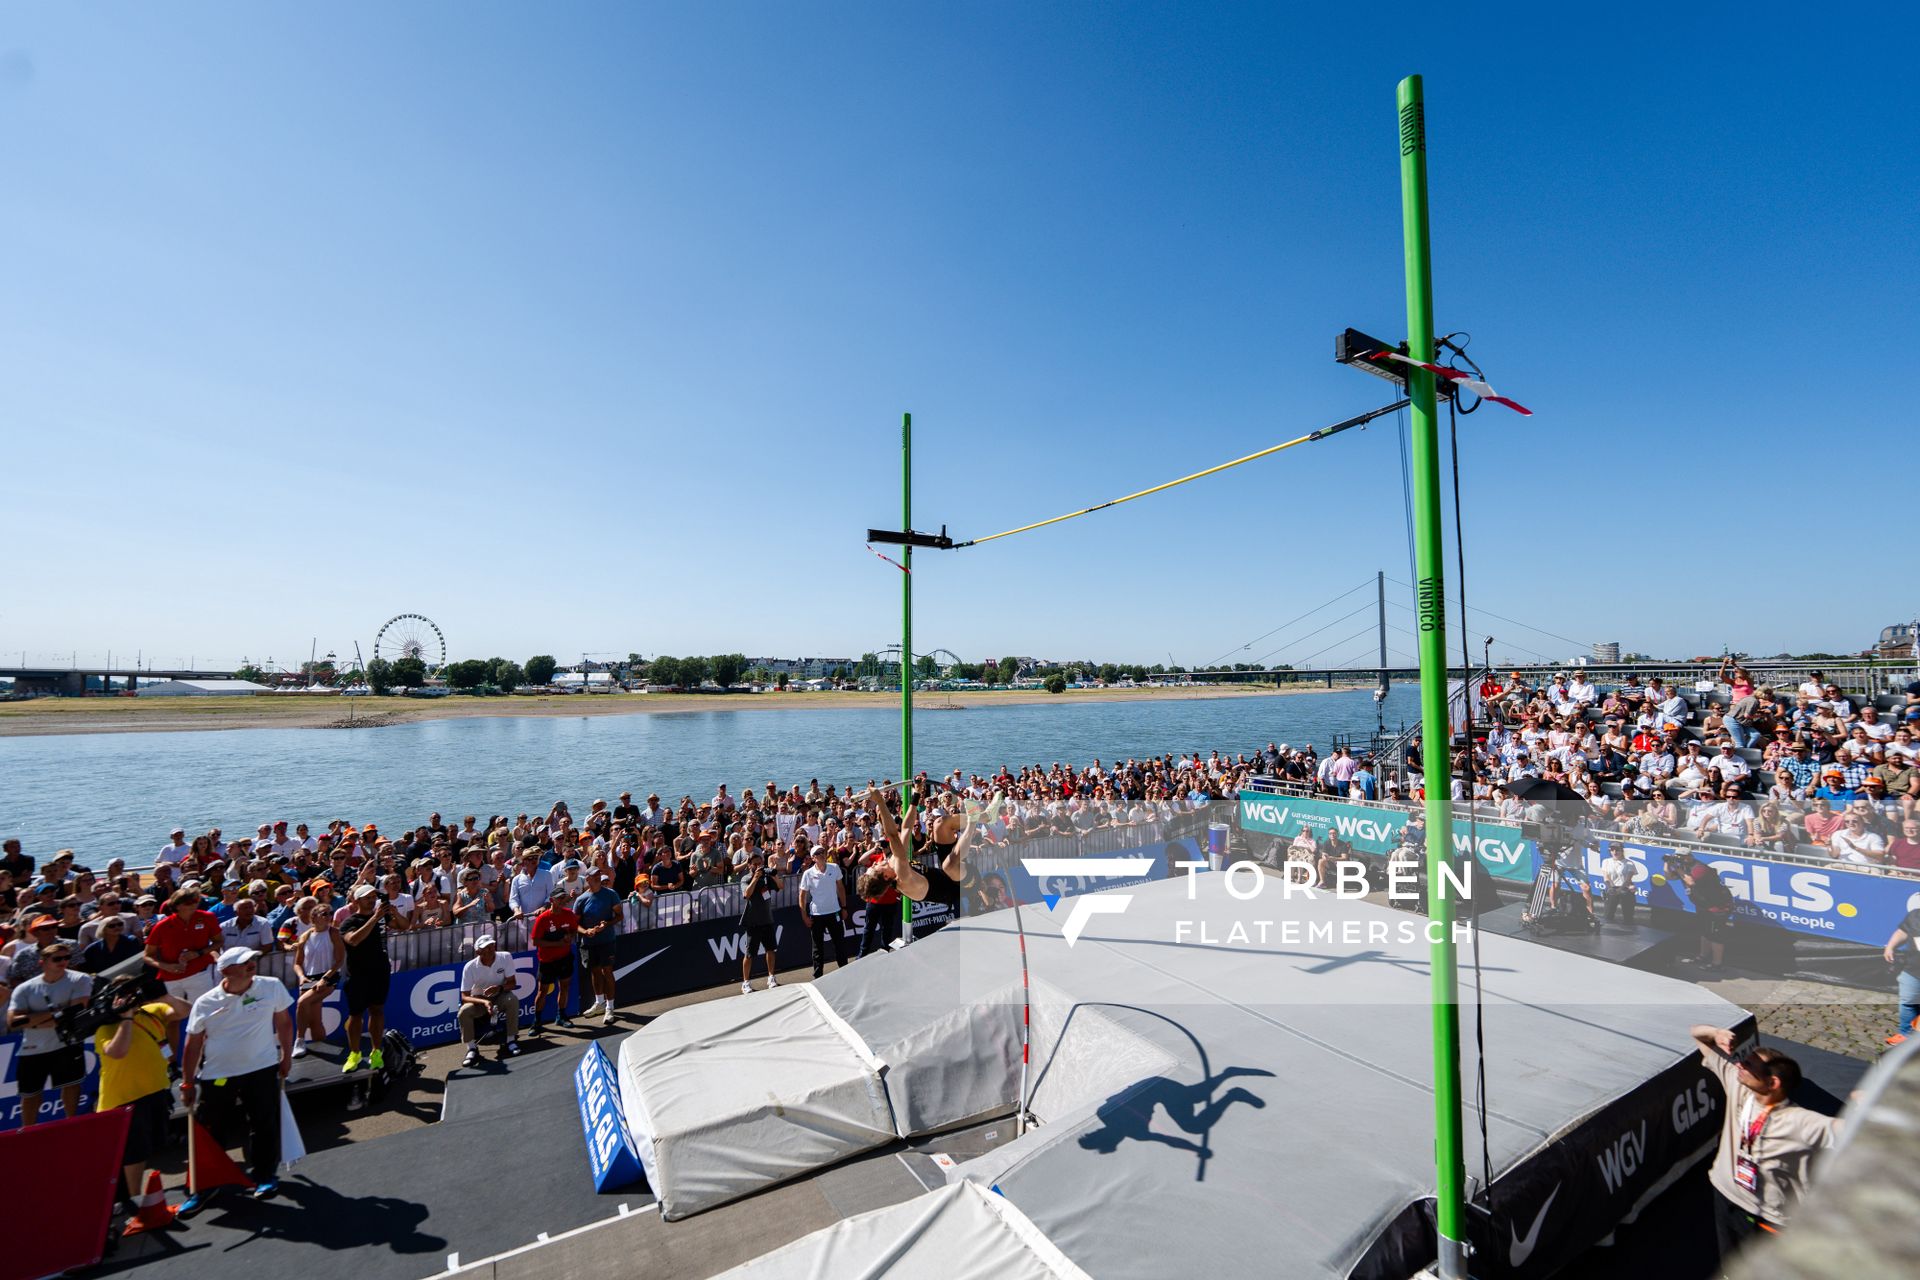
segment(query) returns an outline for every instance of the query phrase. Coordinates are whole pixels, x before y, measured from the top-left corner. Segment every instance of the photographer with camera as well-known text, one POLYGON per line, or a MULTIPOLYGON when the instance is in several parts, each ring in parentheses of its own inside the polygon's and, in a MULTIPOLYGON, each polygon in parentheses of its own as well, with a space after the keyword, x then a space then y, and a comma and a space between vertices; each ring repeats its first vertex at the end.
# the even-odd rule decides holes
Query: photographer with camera
POLYGON ((40 972, 13 988, 8 1005, 8 1028, 22 1033, 15 1067, 21 1107, 21 1129, 38 1123, 42 1094, 47 1087, 58 1089, 65 1117, 78 1115, 81 1084, 87 1071, 81 1044, 64 1037, 58 1025, 62 1011, 87 1004, 93 988, 92 976, 71 971, 72 944, 55 938, 39 948, 40 972))
POLYGON ((377 1072, 385 1067, 382 1045, 385 1028, 385 1006, 391 983, 391 964, 384 945, 385 931, 393 918, 390 900, 372 884, 364 882, 354 887, 350 900, 350 915, 339 927, 345 953, 346 1042, 349 1052, 342 1071, 350 1074, 362 1065, 361 1034, 364 1022, 370 1035, 370 1049, 365 1058, 366 1066, 377 1072))
POLYGON ((772 899, 781 887, 778 875, 767 863, 766 856, 756 849, 749 857, 742 888, 743 907, 738 925, 747 937, 742 953, 742 994, 750 993, 754 957, 757 951, 766 957, 767 989, 777 986, 777 933, 773 919, 772 899))
POLYGON ((1732 893, 1721 880, 1717 870, 1684 851, 1668 856, 1665 866, 1669 878, 1683 881, 1700 929, 1699 951, 1697 957, 1681 957, 1680 964, 1696 964, 1703 973, 1719 974, 1724 961, 1725 941, 1735 906, 1732 893))
POLYGON ((155 979, 140 975, 115 980, 103 988, 109 1019, 94 1029, 93 1041, 100 1068, 98 1112, 125 1106, 131 1115, 122 1161, 127 1198, 137 1199, 149 1160, 166 1143, 172 1100, 165 1047, 173 1040, 175 1026, 190 1013, 186 1001, 166 995, 155 979))

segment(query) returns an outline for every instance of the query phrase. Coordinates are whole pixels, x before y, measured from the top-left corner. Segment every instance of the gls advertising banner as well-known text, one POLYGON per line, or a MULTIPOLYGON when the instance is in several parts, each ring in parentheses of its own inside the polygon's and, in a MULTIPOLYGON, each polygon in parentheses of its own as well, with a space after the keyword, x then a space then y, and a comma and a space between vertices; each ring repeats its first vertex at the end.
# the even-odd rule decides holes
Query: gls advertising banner
MULTIPOLYGON (((17 1072, 20 1038, 19 1034, 0 1036, 0 1133, 20 1128, 22 1110, 17 1085, 17 1072)), ((83 1114, 91 1110, 99 1087, 98 1065, 91 1041, 87 1041, 83 1051, 86 1068, 80 1094, 80 1107, 83 1114)), ((41 1095, 40 1123, 63 1118, 65 1114, 58 1090, 48 1090, 41 1095)))
MULTIPOLYGON (((1868 872, 1773 862, 1694 848, 1694 857, 1714 868, 1735 899, 1735 917, 1739 922, 1876 946, 1883 945, 1911 908, 1920 907, 1920 882, 1868 872)), ((1640 903, 1655 908, 1691 912, 1693 908, 1683 885, 1665 876, 1665 859, 1675 851, 1671 847, 1631 842, 1618 842, 1635 870, 1635 894, 1640 903)), ((1598 840, 1585 849, 1585 868, 1598 898, 1604 887, 1599 870, 1611 844, 1598 840)))
MULTIPOLYGON (((1239 813, 1241 828, 1290 839, 1308 827, 1320 835, 1334 830, 1361 852, 1385 855, 1397 846, 1411 813, 1316 798, 1252 792, 1240 796, 1239 813)), ((1472 826, 1456 817, 1453 829, 1455 852, 1465 854, 1472 833, 1477 832, 1477 851, 1480 861, 1499 879, 1531 883, 1537 874, 1534 843, 1513 826, 1482 820, 1472 826)))
POLYGON ((613 1067, 598 1044, 590 1042, 575 1073, 576 1092, 591 1171, 597 1193, 619 1189, 637 1182, 642 1176, 641 1162, 627 1126, 617 1077, 613 1067))
MULTIPOLYGON (((460 1006, 459 987, 463 963, 394 972, 385 1009, 386 1027, 398 1030, 419 1048, 459 1039, 458 1011, 460 1006)), ((537 979, 533 951, 512 952, 516 992, 520 1005, 520 1018, 523 1026, 531 1020, 537 979)), ((345 1020, 344 994, 336 991, 323 1005, 323 1026, 329 1039, 336 1036, 345 1020)), ((576 973, 569 996, 570 1012, 580 1009, 580 979, 576 973)))

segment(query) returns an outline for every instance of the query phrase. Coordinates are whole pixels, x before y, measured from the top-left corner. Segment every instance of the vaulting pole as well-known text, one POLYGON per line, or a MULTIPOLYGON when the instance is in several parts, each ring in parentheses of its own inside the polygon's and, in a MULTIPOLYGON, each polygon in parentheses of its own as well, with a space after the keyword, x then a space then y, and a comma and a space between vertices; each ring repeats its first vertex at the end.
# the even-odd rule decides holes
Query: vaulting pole
MULTIPOLYGON (((912 841, 913 833, 907 826, 907 812, 911 806, 914 775, 912 721, 912 546, 910 542, 902 546, 905 571, 902 576, 901 704, 901 745, 902 753, 901 824, 907 840, 912 841)), ((911 532, 911 413, 903 413, 901 434, 902 456, 902 505, 901 530, 911 532)), ((910 942, 912 938, 912 904, 904 893, 900 895, 902 917, 902 937, 910 942)))
POLYGON ((1384 587, 1384 571, 1380 569, 1377 573, 1377 619, 1379 658, 1378 687, 1376 699, 1376 738, 1384 737, 1384 703, 1390 689, 1384 587))
MULTIPOLYGON (((1466 1280, 1464 1166, 1456 954, 1452 934, 1454 906, 1443 871, 1452 872, 1452 818, 1449 775, 1451 734, 1448 711, 1440 470, 1434 374, 1409 365, 1414 528, 1418 587, 1417 597, 1430 921, 1437 926, 1430 956, 1437 1195, 1438 1269, 1441 1280, 1466 1280)), ((1400 144, 1408 350, 1412 360, 1432 362, 1434 354, 1423 88, 1418 75, 1400 81, 1397 96, 1400 144)))

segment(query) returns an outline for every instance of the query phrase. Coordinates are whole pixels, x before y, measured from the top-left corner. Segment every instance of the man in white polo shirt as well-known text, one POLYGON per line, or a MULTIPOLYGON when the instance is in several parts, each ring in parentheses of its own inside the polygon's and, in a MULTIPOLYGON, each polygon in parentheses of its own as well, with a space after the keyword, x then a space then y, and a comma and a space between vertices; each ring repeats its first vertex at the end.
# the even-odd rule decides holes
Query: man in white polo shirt
MULTIPOLYGON (((277 1171, 281 1155, 281 1082, 291 1067, 293 1040, 292 997, 279 978, 257 978, 258 951, 238 946, 221 953, 217 962, 222 980, 194 1001, 187 1021, 181 1092, 190 1111, 200 1102, 200 1115, 218 1137, 219 1127, 238 1116, 244 1121, 246 1154, 257 1200, 277 1193, 277 1171)), ((179 1208, 180 1217, 198 1212, 217 1188, 194 1192, 179 1208)))
POLYGON ((519 1004, 516 969, 512 957, 498 951, 495 939, 489 935, 476 939, 474 956, 462 968, 458 1019, 462 1041, 466 1048, 463 1066, 471 1069, 479 1063, 478 1028, 491 1012, 497 1012, 505 1021, 505 1040, 500 1053, 500 1059, 518 1055, 519 1004))
POLYGON ((811 933, 813 977, 819 979, 824 973, 823 937, 831 935, 836 968, 843 966, 846 959, 846 945, 841 922, 845 901, 845 886, 841 868, 828 859, 828 850, 817 844, 812 851, 811 865, 799 876, 799 899, 811 933))

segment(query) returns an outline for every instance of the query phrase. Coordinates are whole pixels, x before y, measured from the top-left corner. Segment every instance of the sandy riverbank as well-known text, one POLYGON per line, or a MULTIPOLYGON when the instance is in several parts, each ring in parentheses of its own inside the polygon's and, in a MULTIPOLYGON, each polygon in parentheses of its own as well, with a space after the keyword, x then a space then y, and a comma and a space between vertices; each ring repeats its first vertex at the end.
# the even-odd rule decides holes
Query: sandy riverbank
MULTIPOLYGON (((890 708, 898 706, 899 694, 839 691, 716 695, 682 694, 618 694, 488 697, 457 696, 433 699, 294 695, 192 698, 46 698, 0 705, 0 737, 85 733, 185 731, 225 729, 371 727, 417 721, 470 717, 610 715, 796 709, 890 708)), ((925 710, 951 703, 968 708, 1031 704, 1066 705, 1085 703, 1236 698, 1326 692, 1324 685, 1303 686, 1221 686, 1072 690, 1056 696, 1039 690, 918 694, 915 707, 925 710)))

